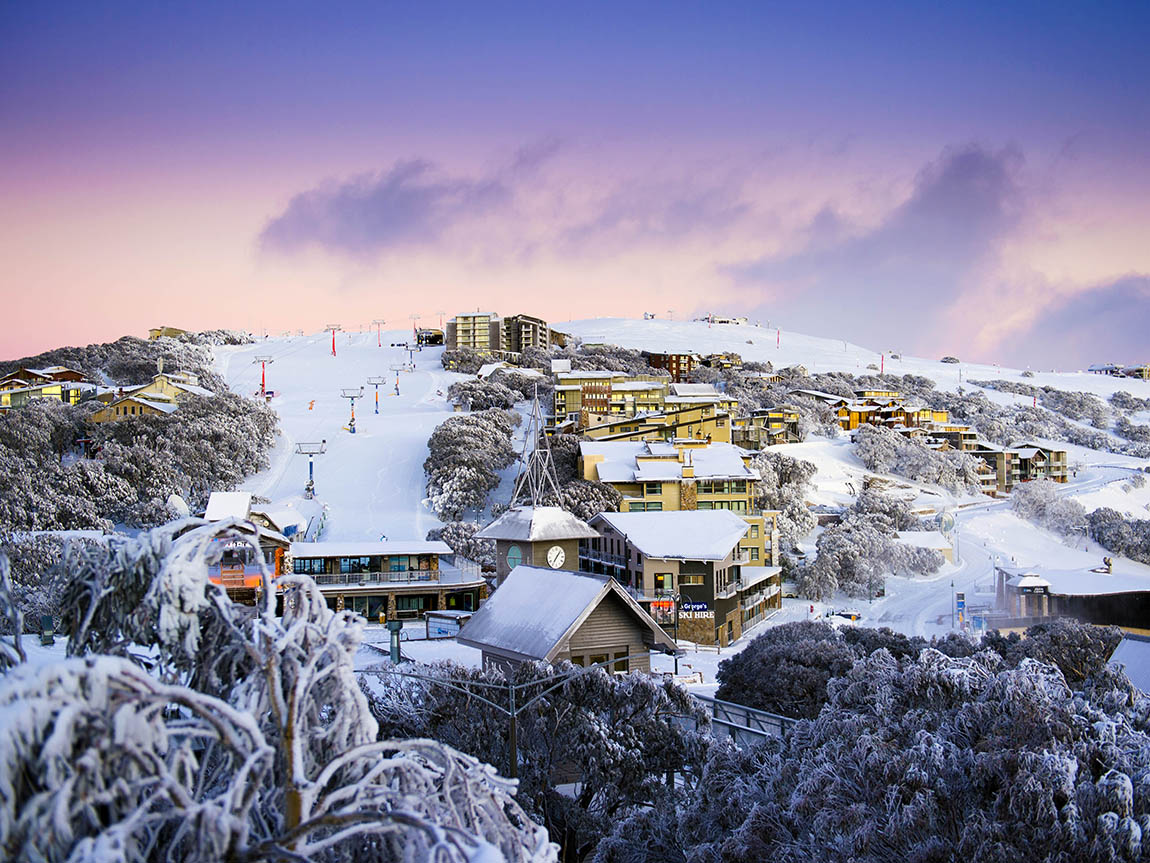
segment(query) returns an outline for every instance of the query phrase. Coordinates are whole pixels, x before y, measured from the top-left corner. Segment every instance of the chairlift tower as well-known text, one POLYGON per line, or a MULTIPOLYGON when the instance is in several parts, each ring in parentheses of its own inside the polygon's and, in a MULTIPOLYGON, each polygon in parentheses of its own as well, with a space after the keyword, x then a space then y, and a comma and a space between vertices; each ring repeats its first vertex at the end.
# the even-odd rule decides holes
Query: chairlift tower
POLYGON ((332 335, 332 344, 331 353, 334 358, 337 355, 336 350, 336 333, 342 330, 341 324, 330 324, 325 327, 325 331, 330 331, 332 335))
POLYGON ((377 327, 377 346, 382 348, 381 331, 382 325, 386 323, 386 319, 374 319, 371 323, 377 327))
POLYGON ((395 390, 395 394, 396 396, 400 395, 400 372, 407 370, 407 366, 402 364, 391 364, 389 368, 396 373, 395 390))
POLYGON ((354 409, 355 399, 363 397, 363 386, 356 388, 341 388, 341 397, 349 399, 351 410, 350 419, 348 429, 349 433, 356 434, 354 409))
POLYGON ((326 440, 324 439, 317 443, 313 442, 300 442, 296 444, 296 454, 308 455, 309 478, 305 488, 304 495, 306 499, 310 499, 314 498, 314 456, 321 455, 326 451, 326 440))
POLYGON ((253 358, 253 363, 259 363, 261 366, 261 386, 259 395, 266 399, 266 364, 274 361, 273 357, 269 355, 258 355, 253 358))
POLYGON ((373 385, 375 389, 375 414, 379 414, 379 397, 378 390, 379 386, 387 383, 387 378, 384 376, 371 376, 366 379, 367 384, 373 385))
POLYGON ((435 312, 439 319, 439 329, 442 330, 444 325, 443 320, 446 312, 442 310, 435 312))

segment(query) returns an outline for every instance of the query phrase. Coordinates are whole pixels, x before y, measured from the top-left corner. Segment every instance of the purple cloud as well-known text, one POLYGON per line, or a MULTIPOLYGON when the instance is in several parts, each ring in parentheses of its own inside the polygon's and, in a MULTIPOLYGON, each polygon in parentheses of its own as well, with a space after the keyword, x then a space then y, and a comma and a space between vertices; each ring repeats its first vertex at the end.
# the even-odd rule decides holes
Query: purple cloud
POLYGON ((775 318, 785 314, 791 327, 881 346, 897 339, 900 345, 929 352, 934 346, 925 341, 938 314, 962 296, 974 279, 996 261, 1003 243, 1019 225, 1024 204, 1017 177, 1022 158, 1013 148, 993 152, 975 145, 947 151, 920 171, 910 197, 875 228, 863 231, 855 230, 830 208, 823 208, 807 230, 808 246, 797 253, 751 260, 725 268, 737 283, 751 291, 767 289, 774 299, 765 305, 748 296, 748 305, 758 306, 751 314, 775 318))

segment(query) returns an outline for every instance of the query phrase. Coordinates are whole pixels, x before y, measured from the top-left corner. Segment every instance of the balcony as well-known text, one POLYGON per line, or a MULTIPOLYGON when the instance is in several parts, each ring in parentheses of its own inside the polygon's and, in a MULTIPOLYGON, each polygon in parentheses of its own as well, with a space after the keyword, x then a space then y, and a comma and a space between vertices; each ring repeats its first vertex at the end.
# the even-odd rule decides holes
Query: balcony
POLYGON ((581 548, 579 552, 580 559, 620 568, 626 568, 628 564, 627 558, 625 556, 587 548, 581 548))
POLYGON ((463 569, 451 566, 442 566, 435 570, 376 571, 355 573, 329 573, 311 575, 320 587, 337 586, 410 585, 416 584, 439 585, 457 585, 482 580, 478 567, 463 569))

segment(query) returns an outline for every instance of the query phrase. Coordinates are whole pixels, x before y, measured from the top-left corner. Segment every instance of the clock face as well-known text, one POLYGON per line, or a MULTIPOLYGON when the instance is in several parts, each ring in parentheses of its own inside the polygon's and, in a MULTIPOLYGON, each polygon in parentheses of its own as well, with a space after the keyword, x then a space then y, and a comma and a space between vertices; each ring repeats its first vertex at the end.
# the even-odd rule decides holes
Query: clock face
POLYGON ((523 558, 521 549, 516 545, 511 545, 507 551, 506 558, 509 569, 513 569, 522 563, 523 558))
POLYGON ((551 568, 557 569, 563 566, 565 559, 565 553, 561 546, 556 545, 551 547, 547 553, 547 562, 551 568))

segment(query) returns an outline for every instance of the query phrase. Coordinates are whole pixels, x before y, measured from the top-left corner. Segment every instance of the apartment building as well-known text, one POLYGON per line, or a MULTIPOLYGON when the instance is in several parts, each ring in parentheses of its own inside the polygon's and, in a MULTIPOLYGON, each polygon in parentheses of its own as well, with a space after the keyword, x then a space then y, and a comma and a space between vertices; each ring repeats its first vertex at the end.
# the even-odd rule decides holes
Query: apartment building
POLYGON ((690 352, 653 352, 643 351, 642 356, 651 367, 667 371, 673 382, 678 383, 686 381, 688 375, 703 362, 697 354, 690 352))
POLYGON ((481 353, 504 350, 504 338, 503 321, 495 312, 478 312, 459 314, 447 322, 445 327, 444 342, 446 349, 453 350, 468 348, 481 353))
POLYGON ((724 510, 733 512, 746 520, 750 528, 742 544, 751 566, 778 566, 777 512, 759 510, 754 503, 760 475, 750 465, 750 454, 728 443, 711 443, 693 440, 676 440, 669 442, 619 442, 585 441, 581 443, 577 469, 583 479, 609 484, 623 495, 620 512, 710 511, 724 510))
POLYGON ((613 576, 664 629, 675 627, 680 637, 706 644, 729 645, 781 604, 781 569, 776 566, 751 566, 744 539, 751 529, 748 523, 730 510, 684 511, 601 513, 589 522, 600 536, 580 542, 580 569, 613 576))
MULTIPOLYGON (((670 410, 656 411, 613 420, 608 415, 588 414, 584 416, 585 424, 581 432, 588 438, 607 441, 666 441, 685 439, 731 443, 731 414, 717 409, 713 404, 703 404, 670 410)), ((570 427, 575 430, 573 422, 570 427)))
POLYGON ((749 450, 757 450, 777 444, 802 442, 803 438, 800 428, 800 415, 797 409, 786 404, 755 411, 748 416, 734 418, 731 433, 731 443, 749 450))

